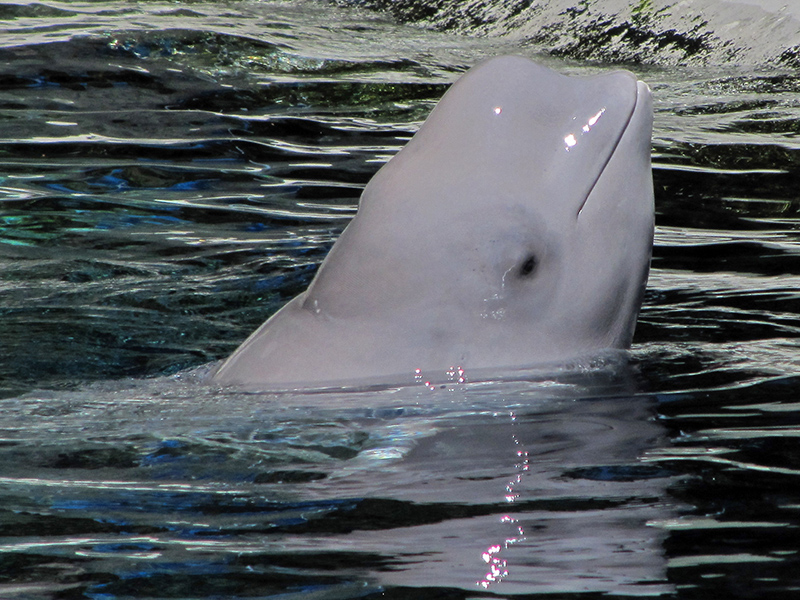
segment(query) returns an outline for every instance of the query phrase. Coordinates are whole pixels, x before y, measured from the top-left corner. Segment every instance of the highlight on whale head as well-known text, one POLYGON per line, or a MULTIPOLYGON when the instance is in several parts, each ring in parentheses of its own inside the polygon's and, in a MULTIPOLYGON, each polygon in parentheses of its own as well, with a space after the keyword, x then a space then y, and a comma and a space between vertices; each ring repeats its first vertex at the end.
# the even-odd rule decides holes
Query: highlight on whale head
POLYGON ((567 360, 609 348, 625 349, 630 345, 647 278, 652 246, 654 213, 650 153, 652 102, 648 87, 625 70, 586 77, 567 77, 520 56, 501 56, 477 65, 452 85, 408 144, 376 173, 363 192, 357 213, 335 244, 309 286, 256 330, 212 375, 214 382, 267 389, 314 387, 370 380, 413 381, 415 375, 460 369, 498 372, 567 360))

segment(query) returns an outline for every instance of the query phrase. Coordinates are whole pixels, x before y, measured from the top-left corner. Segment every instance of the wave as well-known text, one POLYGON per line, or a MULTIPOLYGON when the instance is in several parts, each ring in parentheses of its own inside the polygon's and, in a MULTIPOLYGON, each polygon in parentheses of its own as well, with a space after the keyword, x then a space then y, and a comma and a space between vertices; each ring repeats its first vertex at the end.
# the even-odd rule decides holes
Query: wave
POLYGON ((691 0, 679 2, 672 0, 544 0, 470 0, 339 0, 343 3, 390 12, 399 21, 417 23, 436 30, 481 36, 502 37, 523 42, 527 46, 546 54, 569 59, 658 65, 711 64, 778 66, 793 68, 800 66, 800 6, 779 0, 691 0))

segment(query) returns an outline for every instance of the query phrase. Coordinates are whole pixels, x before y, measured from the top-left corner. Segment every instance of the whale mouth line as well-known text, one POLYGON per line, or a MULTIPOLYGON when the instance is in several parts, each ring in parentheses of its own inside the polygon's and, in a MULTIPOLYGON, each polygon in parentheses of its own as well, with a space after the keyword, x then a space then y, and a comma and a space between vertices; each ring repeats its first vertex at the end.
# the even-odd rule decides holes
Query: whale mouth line
POLYGON ((616 152, 620 142, 630 125, 639 103, 640 97, 640 92, 638 83, 637 82, 636 97, 633 106, 624 124, 620 129, 620 132, 610 151, 594 179, 588 189, 576 213, 576 219, 580 218, 582 211, 591 195, 601 178, 606 168, 616 152))

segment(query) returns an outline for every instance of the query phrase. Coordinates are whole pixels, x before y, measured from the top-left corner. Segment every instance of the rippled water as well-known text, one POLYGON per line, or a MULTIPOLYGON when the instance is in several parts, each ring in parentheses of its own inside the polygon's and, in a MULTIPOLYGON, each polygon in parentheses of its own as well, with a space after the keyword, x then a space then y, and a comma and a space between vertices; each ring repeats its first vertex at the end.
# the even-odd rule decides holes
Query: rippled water
MULTIPOLYGON (((265 396, 210 389, 201 383, 202 366, 228 354, 251 330, 304 286, 351 215, 365 181, 407 140, 452 80, 483 57, 506 52, 533 53, 519 42, 450 36, 392 23, 378 13, 289 0, 282 2, 152 2, 3 4, 0 8, 0 424, 0 598, 477 598, 555 594, 565 599, 600 593, 685 598, 793 598, 800 587, 798 405, 800 306, 798 244, 800 75, 774 67, 628 66, 651 85, 655 96, 654 169, 657 221, 653 268, 629 369, 613 361, 529 381, 265 396)), ((560 71, 583 75, 608 66, 538 57, 560 71)))

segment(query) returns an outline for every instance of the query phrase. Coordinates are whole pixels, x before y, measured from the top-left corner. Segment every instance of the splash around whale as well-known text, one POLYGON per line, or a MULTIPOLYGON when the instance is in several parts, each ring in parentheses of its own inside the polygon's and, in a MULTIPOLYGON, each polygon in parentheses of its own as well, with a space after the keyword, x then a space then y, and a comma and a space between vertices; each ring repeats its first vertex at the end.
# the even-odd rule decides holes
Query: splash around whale
POLYGON ((211 373, 213 383, 263 389, 311 388, 365 381, 412 382, 423 374, 469 369, 490 373, 561 361, 609 349, 624 349, 630 345, 647 278, 652 247, 654 213, 650 153, 652 102, 648 87, 626 71, 587 77, 567 77, 519 56, 500 56, 477 65, 452 85, 408 144, 376 173, 363 192, 357 213, 330 251, 308 288, 277 312, 211 373))

